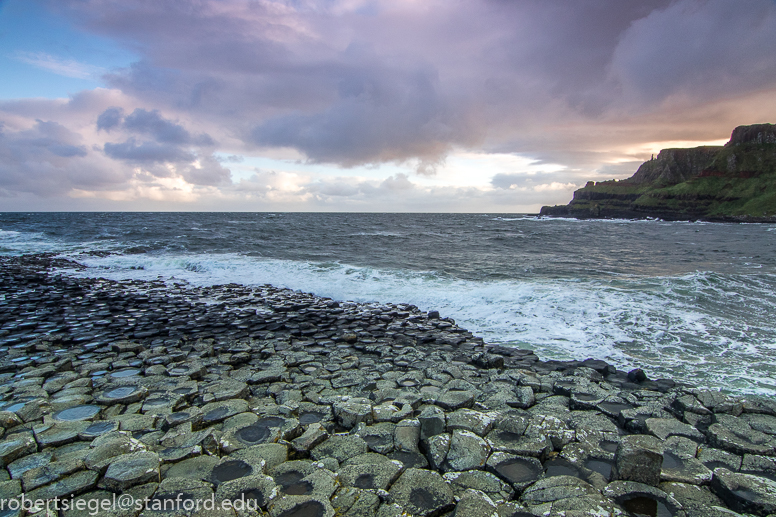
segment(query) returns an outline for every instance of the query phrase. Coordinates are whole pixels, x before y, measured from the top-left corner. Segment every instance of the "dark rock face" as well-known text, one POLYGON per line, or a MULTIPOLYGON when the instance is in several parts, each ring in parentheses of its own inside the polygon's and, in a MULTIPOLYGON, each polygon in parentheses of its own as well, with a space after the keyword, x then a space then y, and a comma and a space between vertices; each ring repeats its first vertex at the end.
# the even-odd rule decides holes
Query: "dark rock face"
POLYGON ((489 345, 438 314, 425 314, 410 305, 354 304, 271 287, 218 286, 203 288, 157 282, 113 282, 56 276, 43 270, 60 262, 42 257, 0 258, 0 466, 5 469, 0 497, 58 498, 112 498, 113 494, 131 493, 159 503, 215 499, 246 500, 270 516, 526 515, 587 515, 654 514, 726 516, 727 508, 757 515, 772 514, 776 473, 776 406, 766 399, 738 398, 627 373, 599 360, 542 362, 531 352, 489 345))

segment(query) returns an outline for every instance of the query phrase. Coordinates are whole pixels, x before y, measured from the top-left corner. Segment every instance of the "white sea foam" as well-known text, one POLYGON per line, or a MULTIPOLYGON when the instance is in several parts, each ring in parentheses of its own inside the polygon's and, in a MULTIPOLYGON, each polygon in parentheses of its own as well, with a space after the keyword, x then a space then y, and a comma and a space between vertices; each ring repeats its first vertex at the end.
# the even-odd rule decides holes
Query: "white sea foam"
POLYGON ((740 392, 771 393, 766 382, 772 367, 760 359, 776 353, 776 327, 767 323, 769 300, 737 307, 748 312, 749 325, 737 317, 735 303, 747 302, 738 291, 761 290, 748 279, 737 281, 711 273, 697 273, 679 277, 603 280, 538 280, 472 281, 453 278, 438 273, 358 267, 334 262, 316 263, 247 257, 235 254, 148 254, 77 258, 90 269, 80 274, 118 279, 182 279, 196 285, 239 283, 249 285, 269 284, 307 291, 337 299, 363 302, 412 303, 424 310, 438 309, 443 315, 453 317, 457 323, 491 342, 531 348, 544 358, 567 359, 601 358, 623 368, 643 367, 652 377, 671 377, 702 386, 727 387, 740 392), (750 321, 761 313, 755 329, 750 321))

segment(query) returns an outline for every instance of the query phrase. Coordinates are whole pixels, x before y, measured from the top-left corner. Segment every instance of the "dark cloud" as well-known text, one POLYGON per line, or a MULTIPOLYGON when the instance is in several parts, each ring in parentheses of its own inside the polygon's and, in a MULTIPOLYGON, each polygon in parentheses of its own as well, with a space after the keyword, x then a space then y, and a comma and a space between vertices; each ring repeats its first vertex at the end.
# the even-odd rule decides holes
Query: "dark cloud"
POLYGON ((145 141, 138 143, 133 137, 122 143, 104 143, 104 153, 111 158, 133 162, 141 163, 148 162, 190 162, 194 160, 195 156, 191 153, 173 144, 160 143, 152 141, 145 141))
MULTIPOLYGON (((116 95, 78 95, 69 102, 49 106, 52 121, 97 132, 84 140, 46 136, 39 127, 37 140, 14 133, 25 149, 37 148, 36 162, 104 159, 108 164, 162 169, 171 165, 186 181, 203 186, 228 185, 229 173, 212 153, 257 155, 290 147, 312 162, 348 167, 389 162, 418 164, 418 172, 432 172, 452 150, 513 153, 568 167, 564 173, 528 177, 518 171, 493 177, 494 198, 507 200, 519 190, 557 184, 540 192, 560 192, 577 177, 595 179, 608 174, 627 175, 625 169, 644 158, 648 146, 669 140, 708 140, 727 136, 733 126, 776 118, 776 63, 771 55, 776 30, 776 4, 771 0, 585 0, 472 0, 468 2, 383 0, 286 1, 204 0, 189 1, 39 0, 52 11, 69 16, 80 28, 114 39, 137 53, 139 60, 124 69, 114 69, 103 79, 116 95)), ((395 194, 432 195, 398 175, 381 182, 346 186, 326 183, 299 190, 324 199, 395 194)), ((0 110, 29 121, 41 116, 41 103, 30 100, 0 110)), ((458 202, 462 189, 448 194, 458 202)), ((273 182, 271 175, 259 175, 261 181, 273 182)))
POLYGON ((74 188, 85 189, 100 189, 124 180, 121 171, 104 169, 96 166, 82 141, 82 137, 59 123, 51 121, 37 120, 32 128, 23 130, 13 130, 4 125, 0 134, 0 189, 4 189, 7 195, 23 192, 46 196, 57 195, 74 188))
POLYGON ((118 107, 111 107, 101 113, 97 120, 97 129, 108 131, 120 125, 122 121, 124 112, 122 108, 118 107))

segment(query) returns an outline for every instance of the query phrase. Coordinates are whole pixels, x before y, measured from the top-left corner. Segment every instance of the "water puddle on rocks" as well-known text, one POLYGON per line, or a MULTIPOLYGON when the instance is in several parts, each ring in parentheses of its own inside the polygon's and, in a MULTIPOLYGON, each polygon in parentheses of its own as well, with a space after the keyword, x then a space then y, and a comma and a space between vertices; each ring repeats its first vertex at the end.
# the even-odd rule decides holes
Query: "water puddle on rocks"
POLYGON ((300 424, 306 425, 319 422, 323 419, 324 415, 322 413, 314 412, 307 412, 300 415, 299 420, 300 424))
POLYGON ((325 513, 325 508, 320 502, 312 500, 313 501, 307 501, 297 505, 281 513, 278 517, 323 517, 325 513))
POLYGON ((607 481, 610 480, 613 466, 611 462, 603 460, 595 459, 589 459, 584 462, 584 466, 589 469, 602 475, 607 481))
POLYGON ((117 427, 115 422, 109 421, 98 421, 100 422, 95 422, 90 425, 84 430, 82 434, 89 437, 96 437, 111 431, 117 427))
POLYGON ((127 368, 129 369, 120 370, 110 373, 111 377, 116 378, 123 378, 133 376, 140 374, 141 370, 136 368, 127 368))
POLYGON ((544 463, 546 477, 551 477, 564 475, 576 477, 581 477, 579 469, 572 463, 562 458, 555 458, 544 463))
POLYGON ((100 410, 100 406, 88 405, 83 405, 65 409, 54 414, 54 419, 62 421, 77 421, 86 420, 98 414, 100 410))
POLYGON ((615 453, 617 449, 618 445, 618 443, 613 441, 607 440, 601 440, 598 445, 603 450, 607 452, 615 453))
POLYGON ((673 517, 671 511, 661 502, 646 496, 639 496, 626 500, 620 505, 634 517, 673 517))
POLYGON ((259 444, 264 442, 271 434, 269 429, 265 426, 261 426, 253 424, 237 431, 235 435, 238 440, 246 444, 259 444))
POLYGON ((292 484, 284 487, 280 490, 285 494, 288 495, 307 495, 313 492, 313 485, 308 481, 299 481, 292 484))
POLYGON ((428 510, 437 508, 440 504, 437 495, 425 488, 420 488, 413 488, 409 497, 409 502, 418 509, 428 510))
POLYGON ((367 473, 365 473, 360 475, 355 479, 354 484, 355 487, 361 489, 372 489, 376 488, 374 485, 374 475, 367 473))
POLYGON ((541 469, 532 463, 516 458, 501 463, 496 466, 496 471, 503 477, 513 483, 519 484, 534 480, 541 474, 541 469))
POLYGON ((210 478, 212 482, 216 485, 252 474, 253 470, 250 465, 241 460, 229 460, 222 463, 213 468, 210 478))
POLYGON ((122 386, 105 392, 104 397, 111 399, 118 399, 126 397, 134 393, 138 389, 134 386, 122 386))

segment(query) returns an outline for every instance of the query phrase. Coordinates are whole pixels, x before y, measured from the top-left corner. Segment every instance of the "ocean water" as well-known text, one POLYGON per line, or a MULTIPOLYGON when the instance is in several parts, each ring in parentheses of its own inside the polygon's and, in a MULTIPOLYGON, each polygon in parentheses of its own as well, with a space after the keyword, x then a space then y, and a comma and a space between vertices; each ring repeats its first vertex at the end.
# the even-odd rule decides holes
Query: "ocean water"
POLYGON ((435 309, 491 342, 533 349, 542 359, 604 359, 623 369, 641 367, 653 378, 664 377, 734 393, 776 394, 776 225, 610 220, 539 219, 533 216, 480 214, 152 213, 0 213, 0 254, 55 252, 89 267, 71 274, 120 279, 173 279, 199 285, 234 283, 256 285, 268 283, 343 300, 412 303, 425 310, 435 309))

